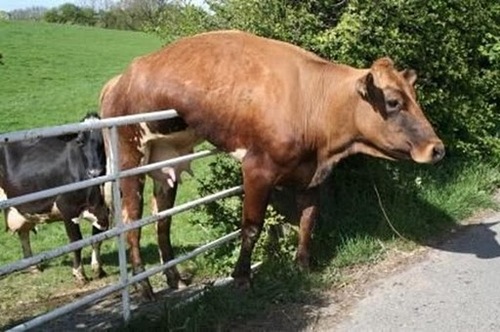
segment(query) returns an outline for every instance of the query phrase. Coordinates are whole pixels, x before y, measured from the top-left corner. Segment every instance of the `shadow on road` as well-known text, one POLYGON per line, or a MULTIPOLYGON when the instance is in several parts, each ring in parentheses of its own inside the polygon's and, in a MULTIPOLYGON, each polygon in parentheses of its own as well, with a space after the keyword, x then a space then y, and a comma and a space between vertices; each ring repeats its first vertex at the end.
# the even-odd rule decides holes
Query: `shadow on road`
POLYGON ((496 215, 495 217, 487 219, 478 224, 459 226, 456 231, 456 234, 444 241, 440 241, 440 243, 428 243, 427 245, 436 249, 445 251, 469 254, 474 254, 477 258, 484 259, 491 259, 500 257, 500 245, 496 239, 497 232, 491 229, 494 226, 500 223, 500 215, 496 215))

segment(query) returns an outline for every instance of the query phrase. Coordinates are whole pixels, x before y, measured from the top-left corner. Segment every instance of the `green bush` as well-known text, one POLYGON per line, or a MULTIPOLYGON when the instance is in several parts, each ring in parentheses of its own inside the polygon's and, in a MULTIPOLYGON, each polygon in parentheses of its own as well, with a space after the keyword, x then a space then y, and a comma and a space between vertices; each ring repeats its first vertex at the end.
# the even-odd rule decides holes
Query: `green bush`
POLYGON ((177 40, 179 38, 214 29, 216 28, 215 23, 212 16, 200 7, 189 4, 184 5, 176 2, 172 2, 157 14, 156 23, 144 25, 144 31, 154 33, 167 43, 177 40))
POLYGON ((208 1, 214 14, 212 17, 218 29, 237 29, 254 33, 255 34, 275 39, 284 40, 302 46, 308 46, 318 32, 320 32, 323 26, 323 22, 320 15, 315 15, 313 11, 315 1, 286 1, 273 0, 269 1, 251 0, 247 1, 237 0, 214 0, 208 1))

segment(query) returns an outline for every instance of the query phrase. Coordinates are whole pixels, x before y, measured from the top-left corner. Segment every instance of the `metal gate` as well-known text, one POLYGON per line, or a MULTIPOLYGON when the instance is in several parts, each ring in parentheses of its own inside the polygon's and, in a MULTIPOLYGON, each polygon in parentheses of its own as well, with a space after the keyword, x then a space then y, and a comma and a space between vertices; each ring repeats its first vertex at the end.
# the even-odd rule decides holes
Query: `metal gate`
MULTIPOLYGON (((129 286, 173 266, 223 244, 238 237, 240 232, 238 230, 197 248, 190 252, 164 264, 159 265, 133 276, 128 276, 124 232, 154 223, 160 219, 186 211, 194 207, 220 199, 242 193, 242 186, 236 186, 171 208, 128 224, 124 224, 121 217, 121 213, 114 213, 114 227, 104 232, 36 255, 32 257, 20 260, 0 267, 0 278, 8 274, 22 270, 28 267, 110 238, 117 237, 120 274, 119 282, 105 287, 78 300, 36 317, 11 329, 11 331, 23 331, 37 326, 97 301, 117 291, 121 291, 122 299, 122 313, 125 321, 130 320, 130 299, 129 286)), ((110 153, 111 165, 107 175, 9 199, 0 201, 0 210, 13 206, 48 197, 110 182, 112 185, 113 211, 121 211, 121 201, 119 193, 119 178, 146 173, 150 171, 215 154, 216 150, 206 150, 183 156, 159 162, 121 171, 119 165, 117 127, 144 122, 169 119, 178 116, 175 110, 166 110, 156 112, 111 118, 84 123, 79 123, 0 134, 0 144, 38 138, 55 136, 93 129, 100 129, 109 130, 110 153)))

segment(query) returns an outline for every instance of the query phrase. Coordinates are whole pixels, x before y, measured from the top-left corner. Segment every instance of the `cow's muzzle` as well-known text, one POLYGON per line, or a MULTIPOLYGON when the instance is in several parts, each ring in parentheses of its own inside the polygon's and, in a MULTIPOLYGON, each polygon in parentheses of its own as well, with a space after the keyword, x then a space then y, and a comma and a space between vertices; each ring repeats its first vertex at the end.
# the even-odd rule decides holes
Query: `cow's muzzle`
POLYGON ((441 140, 437 140, 421 147, 416 147, 412 148, 411 152, 411 156, 414 161, 420 163, 435 163, 441 160, 445 155, 445 147, 441 140))
POLYGON ((435 163, 441 160, 445 155, 445 149, 444 144, 440 141, 438 144, 434 145, 433 149, 432 150, 432 163, 435 163))

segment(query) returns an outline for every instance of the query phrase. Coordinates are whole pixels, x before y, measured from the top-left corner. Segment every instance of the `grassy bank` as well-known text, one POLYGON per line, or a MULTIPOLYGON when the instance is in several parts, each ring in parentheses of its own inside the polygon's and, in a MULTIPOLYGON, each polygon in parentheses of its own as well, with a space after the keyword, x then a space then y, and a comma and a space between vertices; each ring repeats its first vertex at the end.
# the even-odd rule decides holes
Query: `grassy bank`
MULTIPOLYGON (((256 273, 252 290, 242 293, 230 287, 226 288, 211 289, 198 301, 173 309, 175 303, 166 303, 164 314, 157 317, 138 317, 129 324, 117 330, 139 331, 145 328, 166 331, 192 331, 229 330, 245 326, 245 321, 254 318, 263 321, 275 321, 274 313, 286 318, 287 312, 291 310, 291 317, 297 329, 304 328, 313 323, 315 315, 310 313, 312 303, 321 306, 323 291, 341 287, 350 282, 349 274, 358 267, 377 263, 393 250, 411 251, 420 246, 433 246, 446 231, 457 226, 463 219, 482 209, 498 208, 491 195, 500 185, 499 162, 469 163, 450 158, 435 166, 417 166, 406 163, 389 163, 362 157, 356 157, 341 164, 323 186, 321 216, 314 233, 313 252, 313 267, 310 273, 300 272, 292 261, 296 243, 293 234, 277 249, 268 245, 265 233, 258 246, 256 259, 263 259, 263 267, 256 273), (391 228, 389 221, 398 234, 391 228)), ((234 258, 234 254, 228 252, 227 258, 234 258)))

